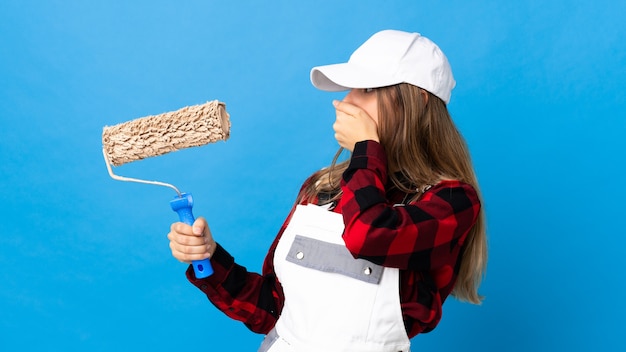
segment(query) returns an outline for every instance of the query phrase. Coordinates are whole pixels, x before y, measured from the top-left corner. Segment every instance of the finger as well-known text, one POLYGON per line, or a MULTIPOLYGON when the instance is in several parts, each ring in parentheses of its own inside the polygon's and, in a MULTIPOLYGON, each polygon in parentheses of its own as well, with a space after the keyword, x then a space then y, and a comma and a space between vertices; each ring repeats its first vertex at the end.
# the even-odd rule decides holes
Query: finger
POLYGON ((209 253, 205 252, 201 254, 186 253, 179 251, 176 249, 172 249, 172 256, 173 256, 178 260, 182 262, 189 263, 196 260, 203 260, 209 258, 209 253))
POLYGON ((206 239, 202 237, 190 235, 184 235, 173 233, 168 234, 168 238, 170 241, 182 246, 202 246, 207 244, 206 239))
POLYGON ((337 111, 339 111, 351 116, 355 117, 360 116, 369 116, 365 111, 356 105, 343 101, 335 100, 334 99, 333 104, 337 111))
POLYGON ((352 114, 355 113, 358 108, 354 105, 344 101, 337 100, 333 100, 333 105, 337 111, 340 111, 348 114, 352 114))
POLYGON ((198 217, 194 222, 192 226, 192 230, 194 235, 199 236, 203 236, 205 232, 205 230, 208 226, 206 220, 202 217, 198 217))
POLYGON ((171 224, 170 231, 176 233, 191 236, 193 235, 193 232, 192 227, 184 223, 180 222, 176 222, 171 224))
POLYGON ((210 245, 203 244, 195 245, 185 245, 172 241, 170 243, 170 247, 171 249, 181 253, 188 254, 200 254, 209 253, 209 251, 210 245))

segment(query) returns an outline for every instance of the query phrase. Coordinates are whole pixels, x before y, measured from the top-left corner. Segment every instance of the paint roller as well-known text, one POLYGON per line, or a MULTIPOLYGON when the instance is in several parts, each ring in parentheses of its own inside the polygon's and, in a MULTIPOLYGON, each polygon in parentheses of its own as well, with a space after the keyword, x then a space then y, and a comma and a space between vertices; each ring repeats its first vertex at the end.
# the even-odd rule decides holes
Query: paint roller
MULTIPOLYGON (((173 189, 177 194, 175 198, 170 201, 170 206, 178 215, 181 222, 192 225, 195 220, 192 210, 193 204, 192 194, 180 192, 174 185, 165 182, 145 180, 114 175, 111 165, 118 166, 134 161, 161 155, 182 149, 204 145, 222 140, 228 140, 230 133, 230 116, 226 111, 224 103, 215 100, 203 104, 185 107, 175 111, 140 118, 112 126, 105 126, 102 133, 103 153, 109 174, 115 180, 163 186, 173 189)), ((202 278, 210 276, 213 272, 209 259, 192 262, 196 278, 202 278)))

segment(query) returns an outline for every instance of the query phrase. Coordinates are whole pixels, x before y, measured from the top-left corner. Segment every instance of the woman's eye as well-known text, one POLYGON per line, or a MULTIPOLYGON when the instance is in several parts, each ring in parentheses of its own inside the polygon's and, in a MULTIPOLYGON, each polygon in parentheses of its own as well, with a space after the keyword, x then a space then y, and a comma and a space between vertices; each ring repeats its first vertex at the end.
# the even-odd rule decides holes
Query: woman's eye
POLYGON ((366 93, 370 93, 374 91, 374 88, 365 88, 364 91, 366 93))

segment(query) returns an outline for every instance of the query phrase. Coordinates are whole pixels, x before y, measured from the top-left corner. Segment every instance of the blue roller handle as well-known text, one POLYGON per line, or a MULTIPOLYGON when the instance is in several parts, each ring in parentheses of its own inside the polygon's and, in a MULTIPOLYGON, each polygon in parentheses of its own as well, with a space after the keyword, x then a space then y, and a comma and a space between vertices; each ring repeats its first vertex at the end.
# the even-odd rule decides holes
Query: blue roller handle
MULTIPOLYGON (((176 197, 174 200, 170 201, 171 208, 178 213, 180 221, 189 225, 193 225, 195 219, 192 212, 193 199, 190 193, 182 193, 181 195, 176 197)), ((192 264, 196 278, 205 278, 213 274, 213 270, 209 258, 203 260, 193 261, 192 264)))

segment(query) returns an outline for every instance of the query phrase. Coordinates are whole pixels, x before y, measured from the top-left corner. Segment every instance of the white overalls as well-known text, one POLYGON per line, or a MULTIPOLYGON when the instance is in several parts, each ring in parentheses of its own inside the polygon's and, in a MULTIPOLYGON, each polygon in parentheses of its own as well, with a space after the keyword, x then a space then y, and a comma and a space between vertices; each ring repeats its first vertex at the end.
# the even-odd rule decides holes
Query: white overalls
POLYGON ((342 216, 318 205, 298 205, 277 246, 274 257, 275 272, 284 289, 285 301, 281 315, 274 328, 266 337, 259 351, 280 352, 292 351, 303 352, 331 352, 335 351, 350 352, 409 352, 410 344, 403 323, 399 295, 399 269, 385 268, 361 259, 354 259, 345 247, 342 237, 344 226, 342 216))

